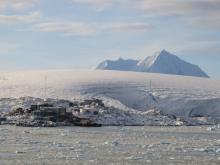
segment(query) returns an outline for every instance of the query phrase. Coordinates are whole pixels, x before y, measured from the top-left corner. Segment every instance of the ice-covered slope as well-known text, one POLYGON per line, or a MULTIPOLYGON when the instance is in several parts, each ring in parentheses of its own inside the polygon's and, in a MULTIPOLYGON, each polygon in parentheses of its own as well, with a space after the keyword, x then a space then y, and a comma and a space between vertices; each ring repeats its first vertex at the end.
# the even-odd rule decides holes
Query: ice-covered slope
POLYGON ((113 70, 134 71, 142 72, 161 73, 167 74, 182 75, 190 76, 203 77, 208 77, 208 75, 197 66, 195 65, 182 60, 178 57, 164 50, 163 51, 156 53, 152 56, 148 56, 148 57, 144 59, 139 61, 131 60, 124 60, 110 61, 108 60, 101 63, 97 68, 98 69, 109 70, 113 70), (128 62, 131 61, 133 62, 128 62))
MULTIPOLYGON (((214 116, 212 117, 220 116, 220 81, 216 80, 183 76, 168 75, 148 73, 129 72, 111 71, 105 71, 97 70, 93 71, 71 70, 56 70, 52 71, 16 71, 0 72, 0 98, 5 98, 29 96, 43 98, 48 97, 46 98, 75 99, 92 97, 102 98, 107 106, 127 111, 142 112, 154 108, 161 110, 166 113, 180 116, 201 115, 214 116)), ((6 99, 0 99, 0 110, 6 110, 9 105, 6 99)))

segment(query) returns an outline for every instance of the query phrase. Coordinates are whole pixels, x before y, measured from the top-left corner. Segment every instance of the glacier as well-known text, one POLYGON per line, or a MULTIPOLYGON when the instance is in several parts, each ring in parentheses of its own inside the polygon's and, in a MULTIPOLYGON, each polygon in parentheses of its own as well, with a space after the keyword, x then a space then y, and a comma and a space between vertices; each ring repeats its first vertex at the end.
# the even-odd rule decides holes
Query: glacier
POLYGON ((168 115, 174 115, 186 119, 195 116, 204 116, 214 118, 220 118, 220 80, 202 78, 187 76, 168 75, 153 73, 145 73, 121 71, 87 70, 43 70, 39 71, 1 71, 0 74, 0 112, 6 112, 16 105, 26 105, 28 106, 38 98, 44 99, 58 99, 77 100, 91 98, 97 98, 102 99, 107 107, 110 107, 107 113, 109 116, 108 120, 101 119, 106 125, 127 122, 127 124, 138 124, 143 123, 147 125, 150 119, 146 112, 152 109, 156 109, 168 115))

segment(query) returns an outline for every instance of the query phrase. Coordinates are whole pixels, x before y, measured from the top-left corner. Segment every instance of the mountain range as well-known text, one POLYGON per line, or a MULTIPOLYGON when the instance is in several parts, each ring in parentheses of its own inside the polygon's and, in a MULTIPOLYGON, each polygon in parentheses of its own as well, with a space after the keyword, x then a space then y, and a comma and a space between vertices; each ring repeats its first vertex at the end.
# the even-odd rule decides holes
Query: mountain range
POLYGON ((106 60, 102 62, 98 65, 96 69, 105 70, 113 70, 126 71, 145 72, 158 73, 167 74, 182 75, 187 76, 204 77, 208 78, 209 76, 198 66, 187 62, 181 59, 177 56, 172 54, 165 50, 163 50, 159 52, 154 54, 153 56, 149 56, 142 60, 125 59, 119 58, 119 59, 115 61, 111 60, 106 60))

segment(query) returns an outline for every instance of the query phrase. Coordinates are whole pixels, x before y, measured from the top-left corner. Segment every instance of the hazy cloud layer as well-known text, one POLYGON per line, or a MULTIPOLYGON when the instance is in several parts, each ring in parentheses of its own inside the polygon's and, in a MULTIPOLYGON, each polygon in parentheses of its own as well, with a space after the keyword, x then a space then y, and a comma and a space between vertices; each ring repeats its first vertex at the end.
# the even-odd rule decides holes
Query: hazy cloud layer
POLYGON ((148 31, 153 29, 153 26, 150 25, 145 23, 93 23, 93 24, 81 22, 47 22, 43 23, 35 24, 32 28, 33 31, 46 32, 60 32, 70 36, 88 36, 103 32, 112 33, 120 32, 118 33, 132 32, 137 33, 148 32, 148 31))
POLYGON ((25 23, 30 23, 35 21, 41 18, 41 14, 38 12, 33 12, 27 15, 0 15, 0 25, 3 24, 10 24, 25 23))
POLYGON ((46 32, 60 32, 65 34, 66 35, 76 36, 79 35, 91 35, 95 33, 94 29, 88 24, 83 23, 79 22, 46 22, 44 23, 40 23, 33 26, 32 29, 33 31, 46 32))
POLYGON ((166 15, 173 15, 171 14, 179 15, 183 15, 194 14, 202 12, 210 12, 219 11, 220 7, 220 1, 218 0, 152 0, 123 0, 69 0, 77 4, 92 5, 98 7, 106 7, 106 8, 111 6, 127 8, 140 10, 141 9, 150 14, 151 15, 159 15, 157 14, 166 15))
POLYGON ((120 33, 127 32, 134 32, 136 33, 147 32, 153 29, 154 28, 153 26, 146 23, 143 23, 132 22, 128 23, 111 23, 100 25, 100 28, 103 30, 109 30, 113 32, 122 32, 120 33))
POLYGON ((31 6, 37 3, 40 0, 0 0, 0 10, 22 10, 31 6))
POLYGON ((128 4, 128 1, 131 1, 129 0, 69 0, 76 4, 87 5, 89 5, 94 8, 98 11, 101 11, 111 7, 115 5, 119 5, 117 4, 120 3, 120 5, 125 5, 123 4, 127 1, 128 4))
POLYGON ((103 10, 112 7, 125 8, 123 9, 142 11, 145 16, 149 16, 153 17, 158 16, 175 16, 179 17, 184 18, 183 20, 192 24, 197 25, 203 25, 209 27, 220 27, 219 19, 220 11, 220 1, 218 0, 69 0, 76 4, 89 5, 97 8, 98 10, 101 9, 103 10))

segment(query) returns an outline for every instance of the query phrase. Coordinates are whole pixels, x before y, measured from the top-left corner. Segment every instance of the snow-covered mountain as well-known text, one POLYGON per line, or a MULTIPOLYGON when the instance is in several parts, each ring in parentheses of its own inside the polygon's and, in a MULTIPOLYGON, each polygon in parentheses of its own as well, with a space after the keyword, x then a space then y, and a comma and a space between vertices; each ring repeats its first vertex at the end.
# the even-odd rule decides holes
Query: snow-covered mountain
POLYGON ((187 76, 204 77, 209 77, 208 75, 197 66, 193 64, 191 64, 168 52, 166 50, 162 50, 161 52, 156 53, 152 56, 148 56, 148 57, 144 59, 139 61, 137 60, 125 60, 121 59, 121 58, 116 61, 107 60, 98 65, 99 66, 95 69, 110 70, 133 71, 142 72, 161 73, 166 74, 183 75, 187 76))

